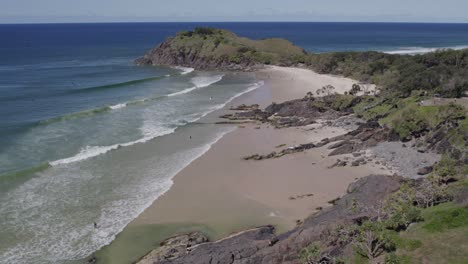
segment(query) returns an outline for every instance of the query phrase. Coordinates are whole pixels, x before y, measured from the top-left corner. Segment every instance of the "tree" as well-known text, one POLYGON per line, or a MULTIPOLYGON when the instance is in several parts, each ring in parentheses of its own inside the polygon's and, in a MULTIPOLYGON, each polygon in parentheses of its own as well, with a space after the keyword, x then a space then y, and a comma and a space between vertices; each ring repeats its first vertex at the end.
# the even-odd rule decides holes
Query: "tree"
POLYGON ((396 230, 406 229, 411 223, 417 222, 422 220, 421 212, 415 205, 414 207, 416 191, 407 184, 403 184, 400 188, 400 190, 396 192, 392 195, 387 200, 385 204, 385 210, 388 215, 388 219, 386 219, 385 223, 386 227, 396 230))
POLYGON ((424 179, 422 183, 417 187, 415 195, 415 201, 418 207, 425 208, 434 206, 438 204, 450 201, 453 199, 453 195, 451 194, 447 185, 445 184, 440 184, 440 180, 438 178, 434 179, 424 179))
POLYGON ((357 95, 357 93, 361 91, 361 89, 360 85, 356 84, 354 84, 353 83, 352 88, 349 92, 350 95, 357 95))
POLYGON ((451 158, 447 155, 443 155, 440 161, 435 165, 433 175, 432 174, 433 179, 437 180, 438 179, 440 183, 444 183, 448 182, 453 179, 457 176, 457 162, 453 159, 451 158))
POLYGON ((331 85, 325 85, 327 86, 323 86, 322 89, 323 93, 327 93, 325 94, 330 95, 334 93, 335 87, 331 85))
POLYGON ((358 253, 370 260, 370 263, 373 263, 376 258, 386 251, 390 251, 395 249, 395 244, 391 237, 390 233, 385 227, 382 222, 374 222, 366 221, 359 227, 357 236, 355 242, 355 246, 357 247, 358 253))

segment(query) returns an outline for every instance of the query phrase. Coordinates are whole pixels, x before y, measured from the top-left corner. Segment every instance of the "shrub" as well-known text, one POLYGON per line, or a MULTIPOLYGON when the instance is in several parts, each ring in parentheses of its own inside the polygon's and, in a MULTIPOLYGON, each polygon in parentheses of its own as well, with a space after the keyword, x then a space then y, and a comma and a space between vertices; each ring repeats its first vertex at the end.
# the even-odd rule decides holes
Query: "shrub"
POLYGON ((394 252, 390 253, 385 256, 384 263, 387 264, 400 264, 401 262, 400 258, 394 253, 392 253, 394 252))
POLYGON ((360 226, 358 230, 358 234, 355 241, 355 245, 359 254, 366 257, 371 261, 379 256, 383 253, 387 251, 391 251, 395 249, 395 244, 389 232, 385 227, 382 222, 373 222, 367 221, 360 226))
POLYGON ((353 84, 352 87, 352 88, 349 92, 350 95, 355 95, 359 92, 361 91, 361 87, 357 84, 353 84))
POLYGON ((194 31, 195 34, 202 35, 212 35, 216 33, 216 29, 211 28, 207 27, 196 27, 194 31))
POLYGON ((317 264, 328 263, 332 263, 332 258, 327 254, 322 252, 319 247, 315 244, 312 244, 307 247, 301 250, 299 257, 300 257, 300 262, 303 264, 317 264))
POLYGON ((449 156, 447 155, 443 155, 440 161, 435 165, 433 173, 430 176, 431 180, 437 183, 438 184, 444 184, 451 181, 457 180, 458 173, 457 166, 457 161, 453 159, 449 156))
POLYGON ((418 208, 414 206, 415 200, 416 190, 412 188, 407 184, 403 184, 400 188, 400 190, 391 195, 387 200, 385 204, 385 210, 388 216, 387 220, 385 222, 386 227, 395 230, 403 230, 407 228, 411 223, 417 222, 422 220, 421 212, 418 208))

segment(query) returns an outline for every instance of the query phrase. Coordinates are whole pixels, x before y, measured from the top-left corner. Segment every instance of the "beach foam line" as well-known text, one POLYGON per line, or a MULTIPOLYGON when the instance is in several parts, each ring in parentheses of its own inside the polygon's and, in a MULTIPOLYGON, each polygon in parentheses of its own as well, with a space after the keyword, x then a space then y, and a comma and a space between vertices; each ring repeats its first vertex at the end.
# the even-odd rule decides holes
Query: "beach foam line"
POLYGON ((220 75, 216 75, 216 76, 205 77, 201 76, 192 78, 191 81, 195 86, 182 90, 178 92, 170 93, 172 94, 166 95, 169 97, 176 96, 188 93, 200 88, 204 88, 216 83, 222 80, 224 76, 224 74, 220 75))
POLYGON ((397 50, 388 51, 384 51, 384 53, 390 54, 411 55, 423 54, 433 52, 439 51, 454 50, 468 49, 468 46, 454 46, 450 47, 403 47, 397 50))
POLYGON ((193 123, 198 121, 209 114, 224 107, 235 99, 264 85, 264 81, 260 81, 253 84, 243 91, 235 95, 228 99, 225 103, 216 105, 212 107, 210 107, 207 111, 200 113, 199 112, 200 116, 187 121, 179 122, 172 128, 163 128, 159 127, 156 129, 146 129, 142 130, 144 137, 137 140, 125 143, 121 143, 108 146, 87 146, 81 149, 79 153, 71 157, 65 158, 50 162, 48 163, 52 166, 57 166, 82 161, 107 153, 111 151, 116 150, 122 147, 126 147, 131 146, 137 144, 144 143, 155 138, 173 133, 178 128, 187 124, 193 123))
MULTIPOLYGON (((211 141, 201 146, 192 149, 187 152, 191 153, 190 157, 181 157, 179 167, 173 171, 163 179, 157 179, 155 184, 151 183, 147 184, 142 192, 149 194, 147 198, 146 203, 142 204, 141 207, 133 209, 132 215, 134 215, 124 223, 121 221, 116 225, 115 221, 111 221, 116 217, 103 217, 97 222, 98 226, 103 226, 110 227, 106 230, 102 230, 102 233, 95 236, 94 237, 98 242, 100 246, 91 250, 88 255, 102 247, 110 244, 118 234, 122 232, 127 225, 148 208, 160 197, 168 191, 173 185, 173 178, 184 169, 211 149, 213 145, 223 138, 227 134, 235 130, 234 126, 229 128, 226 128, 222 131, 217 133, 211 141), (157 192, 153 190, 157 188, 157 192)), ((128 210, 121 213, 128 215, 128 210)))
POLYGON ((172 68, 182 71, 181 74, 181 75, 185 75, 190 73, 194 71, 195 70, 194 68, 179 66, 175 66, 172 68))
POLYGON ((163 129, 159 131, 152 134, 147 135, 137 140, 124 143, 120 143, 108 146, 87 146, 81 149, 79 153, 71 157, 65 158, 50 162, 48 163, 52 166, 55 166, 78 162, 86 160, 109 152, 118 149, 122 147, 126 147, 131 146, 137 144, 144 143, 157 137, 173 133, 177 128, 166 128, 168 129, 163 129))
POLYGON ((112 105, 111 104, 110 109, 115 110, 123 108, 127 106, 127 103, 122 103, 120 104, 112 105))
POLYGON ((172 93, 167 95, 164 95, 126 102, 108 106, 81 111, 63 115, 63 116, 54 117, 43 121, 39 121, 39 124, 42 125, 54 123, 64 121, 91 116, 97 114, 108 112, 112 110, 116 110, 124 108, 130 105, 134 105, 143 103, 151 101, 159 100, 166 97, 171 97, 180 95, 188 93, 197 89, 207 87, 218 82, 222 80, 224 76, 224 74, 219 75, 208 77, 196 77, 192 78, 192 82, 195 86, 185 89, 181 91, 172 93))

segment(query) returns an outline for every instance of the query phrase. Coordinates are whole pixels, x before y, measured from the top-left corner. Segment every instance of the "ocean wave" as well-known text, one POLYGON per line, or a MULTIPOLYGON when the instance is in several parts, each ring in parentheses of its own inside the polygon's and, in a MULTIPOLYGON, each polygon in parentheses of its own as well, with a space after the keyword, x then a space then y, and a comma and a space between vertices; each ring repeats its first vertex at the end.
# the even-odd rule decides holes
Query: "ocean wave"
MULTIPOLYGON (((123 147, 131 146, 137 144, 144 143, 157 137, 158 137, 173 133, 178 127, 197 121, 209 114, 224 107, 235 99, 264 85, 264 81, 260 81, 253 84, 243 91, 229 98, 225 103, 216 105, 211 107, 206 111, 197 114, 193 114, 193 119, 185 120, 175 123, 173 127, 161 127, 160 124, 152 124, 144 123, 141 129, 143 136, 144 137, 137 140, 125 143, 121 143, 108 146, 86 146, 85 148, 81 149, 79 153, 71 157, 66 158, 50 162, 48 163, 52 166, 62 165, 81 161, 89 159, 123 147)), ((152 120, 151 118, 146 120, 152 120)))
POLYGON ((0 176, 0 182, 4 183, 7 182, 16 180, 18 178, 25 177, 33 174, 39 172, 43 171, 49 168, 51 164, 47 163, 44 163, 39 165, 21 170, 11 172, 2 174, 0 176))
MULTIPOLYGON (((80 217, 80 221, 67 221, 66 217, 76 217, 78 213, 63 212, 64 208, 61 204, 68 203, 76 204, 75 198, 79 191, 78 183, 94 180, 95 176, 85 170, 76 169, 69 171, 57 179, 54 173, 43 177, 39 177, 23 185, 13 192, 9 193, 10 202, 0 209, 2 215, 8 215, 7 222, 8 231, 12 233, 29 231, 30 237, 24 242, 5 248, 0 254, 1 258, 0 263, 62 263, 85 258, 100 248, 111 243, 124 228, 162 195, 168 191, 173 185, 173 177, 186 167, 205 153, 226 134, 231 132, 234 128, 224 128, 214 134, 212 139, 202 145, 174 154, 164 163, 168 165, 163 169, 159 177, 154 177, 150 171, 139 183, 116 186, 117 193, 122 193, 126 195, 114 196, 112 200, 101 201, 98 215, 86 214, 80 217), (100 229, 93 228, 93 222, 97 223, 100 229), (56 201, 60 201, 59 206, 56 201), (17 219, 22 219, 18 223, 17 219)), ((81 202, 92 199, 85 197, 79 197, 81 202)))
POLYGON ((127 106, 127 103, 119 103, 121 104, 112 105, 111 104, 110 109, 115 110, 119 109, 124 108, 127 106))
POLYGON ((391 54, 412 55, 422 54, 439 51, 448 50, 456 50, 467 49, 468 47, 468 46, 453 46, 451 47, 403 47, 397 50, 389 51, 384 51, 384 53, 391 54))
POLYGON ((182 71, 181 74, 184 75, 188 74, 194 71, 196 69, 192 68, 179 66, 175 66, 172 68, 182 71))
POLYGON ((131 146, 137 144, 144 143, 157 137, 173 133, 177 128, 159 128, 158 132, 153 130, 153 131, 146 133, 144 137, 137 140, 125 143, 121 143, 108 146, 87 146, 81 149, 79 153, 71 157, 66 158, 50 162, 48 163, 52 166, 55 166, 67 164, 86 160, 106 153, 113 150, 116 150, 122 147, 126 147, 131 146))
POLYGON ((152 77, 134 80, 127 81, 123 82, 105 85, 96 86, 83 88, 75 89, 68 91, 68 93, 80 93, 92 91, 96 91, 108 89, 113 88, 125 87, 125 86, 137 84, 142 83, 149 82, 166 78, 166 76, 158 76, 156 77, 152 77))
POLYGON ((88 117, 90 116, 124 108, 130 105, 135 105, 158 100, 168 97, 179 96, 177 95, 185 94, 197 89, 207 87, 222 80, 225 75, 215 75, 217 76, 205 77, 196 77, 192 78, 192 82, 195 86, 176 92, 167 95, 163 95, 141 99, 120 103, 113 105, 81 111, 63 115, 38 122, 39 125, 49 124, 64 121, 80 118, 88 117))
MULTIPOLYGON (((45 125, 58 122, 71 120, 74 119, 87 117, 102 113, 107 112, 113 109, 112 106, 103 106, 105 107, 96 108, 68 114, 44 120, 38 122, 39 125, 45 125)), ((114 108, 117 106, 113 106, 114 108)))
POLYGON ((207 87, 218 82, 222 80, 224 76, 224 74, 220 75, 206 77, 208 76, 200 76, 192 78, 191 81, 195 86, 176 92, 166 95, 169 97, 175 96, 188 93, 197 89, 207 87))
POLYGON ((56 61, 37 63, 33 64, 13 65, 8 65, 0 66, 0 71, 8 71, 25 70, 23 69, 30 70, 37 70, 48 69, 65 68, 88 67, 110 66, 115 65, 126 65, 133 60, 131 57, 119 57, 115 58, 106 59, 90 60, 81 60, 73 59, 75 60, 56 61))

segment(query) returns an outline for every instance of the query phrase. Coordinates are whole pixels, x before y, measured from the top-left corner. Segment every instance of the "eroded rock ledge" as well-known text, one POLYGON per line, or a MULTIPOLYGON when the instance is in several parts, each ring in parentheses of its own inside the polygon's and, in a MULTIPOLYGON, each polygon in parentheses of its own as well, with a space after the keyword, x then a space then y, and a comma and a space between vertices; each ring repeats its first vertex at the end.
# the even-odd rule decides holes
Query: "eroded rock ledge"
MULTIPOLYGON (((172 254, 167 257, 150 253, 144 259, 144 264, 153 263, 168 264, 197 263, 226 264, 251 264, 298 263, 299 253, 303 248, 314 242, 319 241, 327 246, 326 252, 333 256, 340 256, 352 248, 351 244, 339 242, 339 234, 335 232, 336 228, 343 225, 359 223, 372 217, 375 212, 363 209, 353 210, 352 205, 357 203, 366 205, 370 207, 375 206, 380 201, 399 188, 403 180, 400 176, 372 175, 361 179, 349 186, 346 194, 341 199, 337 199, 334 206, 326 209, 306 219, 301 225, 290 231, 278 236, 272 226, 266 226, 242 232, 216 242, 202 243, 193 247, 187 247, 181 253, 179 244, 172 250, 165 245, 165 250, 171 252, 178 252, 177 257, 172 254)), ((187 235, 182 235, 180 240, 186 240, 187 235)))

